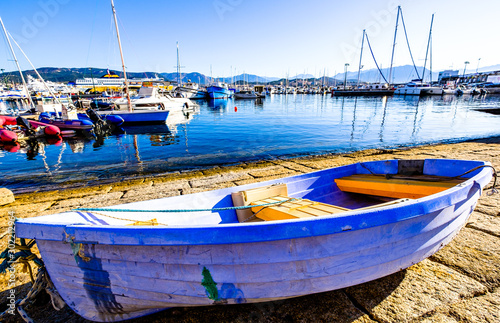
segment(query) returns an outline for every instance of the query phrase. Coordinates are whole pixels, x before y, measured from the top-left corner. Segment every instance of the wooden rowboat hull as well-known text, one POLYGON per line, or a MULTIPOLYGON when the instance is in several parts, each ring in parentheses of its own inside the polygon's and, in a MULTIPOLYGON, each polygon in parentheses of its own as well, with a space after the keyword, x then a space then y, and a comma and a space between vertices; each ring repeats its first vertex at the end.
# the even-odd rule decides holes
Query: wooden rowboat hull
MULTIPOLYGON (((484 187, 491 180, 491 169, 481 168, 467 175, 468 180, 439 193, 398 204, 358 211, 354 210, 333 215, 295 220, 237 223, 235 211, 199 212, 192 217, 204 218, 207 223, 196 226, 180 224, 141 227, 117 225, 117 220, 102 217, 92 212, 69 212, 64 217, 58 215, 18 220, 15 231, 19 237, 36 238, 38 247, 51 278, 66 303, 81 316, 94 321, 118 321, 153 313, 169 307, 251 303, 277 300, 338 289, 370 281, 404 269, 430 256, 449 243, 466 223, 484 187), (209 224, 216 215, 220 223, 209 224)), ((270 184, 287 183, 290 196, 313 199, 326 203, 353 204, 349 194, 340 191, 334 182, 336 178, 367 173, 366 168, 380 174, 397 172, 398 161, 393 160, 350 165, 272 181, 247 185, 239 187, 117 206, 126 209, 206 208, 232 206, 231 193, 270 184)), ((426 160, 424 169, 429 175, 454 176, 488 163, 469 161, 442 160, 426 160)), ((161 222, 175 221, 180 215, 166 215, 163 219, 155 213, 144 217, 156 217, 161 222)))

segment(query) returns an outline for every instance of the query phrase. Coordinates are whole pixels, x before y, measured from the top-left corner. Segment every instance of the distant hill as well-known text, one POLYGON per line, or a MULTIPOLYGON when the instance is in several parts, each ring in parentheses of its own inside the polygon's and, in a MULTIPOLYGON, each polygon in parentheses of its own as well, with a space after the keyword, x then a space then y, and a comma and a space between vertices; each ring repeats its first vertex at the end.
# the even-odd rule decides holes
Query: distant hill
MULTIPOLYGON (((43 67, 37 70, 45 80, 64 83, 73 82, 77 79, 87 77, 100 77, 108 73, 107 69, 101 68, 66 68, 43 67)), ((228 83, 234 82, 238 83, 263 84, 286 84, 285 78, 269 77, 264 77, 247 73, 230 77, 218 78, 218 80, 228 83)), ((418 77, 412 64, 411 65, 399 66, 393 68, 393 83, 405 83, 418 77)), ((148 78, 161 77, 168 81, 177 81, 177 73, 134 72, 127 72, 128 78, 148 78)), ((210 77, 200 73, 194 72, 190 73, 182 73, 182 83, 190 81, 206 85, 210 83, 210 77)), ((377 69, 371 69, 369 70, 362 70, 360 74, 360 80, 364 82, 384 82, 377 69)), ((310 84, 315 80, 312 74, 300 74, 288 79, 288 82, 297 82, 301 85, 304 80, 310 84)), ((21 82, 18 72, 13 72, 0 73, 0 82, 13 81, 17 83, 21 82)), ((325 78, 325 83, 331 85, 340 82, 342 83, 345 77, 344 73, 339 73, 334 76, 325 78)), ((491 66, 482 67, 478 69, 479 72, 496 71, 500 70, 500 64, 491 66)), ((352 82, 356 82, 357 78, 357 71, 348 71, 347 75, 347 79, 352 82)), ((31 75, 36 78, 36 73, 32 70, 23 71, 23 75, 31 75)), ((385 67, 382 71, 385 77, 389 78, 389 69, 385 67)), ((433 71, 433 80, 437 80, 439 71, 433 71)), ((113 70, 108 71, 112 73, 123 76, 121 71, 113 70)), ((316 85, 324 82, 323 78, 321 77, 316 79, 316 85)), ((422 73, 422 67, 417 67, 420 78, 422 73)), ((467 74, 476 72, 471 68, 466 71, 467 74)), ((425 74, 427 79, 430 72, 427 68, 425 74)), ((464 69, 460 69, 461 74, 464 69)))
POLYGON ((314 75, 308 74, 299 74, 295 76, 289 78, 290 80, 301 79, 313 79, 314 77, 314 75))
MULTIPOLYGON (((398 66, 393 68, 392 81, 391 83, 405 83, 412 80, 418 78, 416 71, 412 65, 407 65, 403 66, 398 66)), ((360 80, 364 82, 376 83, 380 82, 384 83, 384 80, 377 69, 377 68, 363 71, 361 71, 360 76, 360 80)), ((356 81, 358 76, 358 70, 354 71, 347 72, 347 78, 351 79, 356 81)), ((385 78, 388 79, 389 77, 389 68, 383 68, 381 70, 385 78)), ((344 80, 344 73, 339 73, 333 77, 339 80, 344 80)), ((420 77, 422 76, 423 67, 416 67, 420 77)), ((434 70, 433 75, 433 80, 437 80, 438 72, 434 70)), ((426 69, 424 78, 425 77, 427 81, 430 71, 426 69)))
MULTIPOLYGON (((275 77, 263 77, 255 75, 249 74, 241 74, 232 77, 214 78, 216 80, 227 83, 244 83, 242 82, 251 83, 266 83, 279 79, 275 77)), ((184 83, 190 81, 198 83, 205 85, 211 83, 211 78, 202 74, 198 73, 182 73, 181 81, 184 83)), ((162 73, 161 76, 170 81, 177 81, 177 73, 162 73)))
MULTIPOLYGON (((63 68, 43 67, 37 69, 43 79, 49 81, 66 83, 69 82, 73 82, 77 79, 87 77, 100 77, 108 73, 108 69, 98 68, 92 68, 92 72, 89 68, 63 68)), ((0 79, 4 80, 5 79, 19 83, 21 80, 18 72, 8 72, 0 74, 0 79)), ((139 73, 127 72, 127 76, 130 78, 136 78, 155 77, 159 73, 149 72, 143 72, 139 73)), ((22 72, 25 76, 30 75, 37 78, 36 74, 34 70, 27 70, 22 72)), ((111 73, 123 76, 122 72, 114 70, 109 70, 111 73)))

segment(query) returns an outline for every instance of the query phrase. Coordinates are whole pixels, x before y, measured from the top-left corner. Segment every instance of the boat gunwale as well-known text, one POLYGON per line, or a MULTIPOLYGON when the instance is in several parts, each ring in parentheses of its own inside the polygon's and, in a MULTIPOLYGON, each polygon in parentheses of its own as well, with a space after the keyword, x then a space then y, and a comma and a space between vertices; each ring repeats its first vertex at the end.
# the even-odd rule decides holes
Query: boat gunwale
MULTIPOLYGON (((473 187, 478 183, 480 195, 483 188, 481 182, 491 175, 491 170, 483 168, 474 175, 462 183, 436 194, 396 204, 364 210, 355 210, 319 217, 274 221, 193 225, 145 226, 108 225, 100 226, 84 224, 30 222, 30 218, 18 220, 16 225, 27 226, 32 228, 28 232, 39 232, 34 238, 60 241, 65 239, 64 234, 69 235, 75 238, 74 242, 97 243, 116 245, 192 245, 225 244, 282 240, 341 233, 345 231, 358 230, 395 223, 431 213, 456 204, 466 198, 473 187), (43 235, 44 228, 54 230, 62 231, 62 234, 43 235), (390 212, 396 208, 402 210, 398 212, 390 212), (349 224, 346 220, 353 220, 349 224)), ((309 178, 319 173, 334 169, 340 169, 346 167, 356 167, 362 163, 356 163, 344 166, 331 168, 294 176, 288 178, 309 178)), ((283 179, 249 184, 258 184, 263 185, 276 183, 283 179)), ((470 161, 476 162, 480 165, 490 165, 490 162, 470 161)), ((210 192, 223 191, 229 192, 227 188, 210 192)), ((202 194, 207 192, 196 193, 202 194)))

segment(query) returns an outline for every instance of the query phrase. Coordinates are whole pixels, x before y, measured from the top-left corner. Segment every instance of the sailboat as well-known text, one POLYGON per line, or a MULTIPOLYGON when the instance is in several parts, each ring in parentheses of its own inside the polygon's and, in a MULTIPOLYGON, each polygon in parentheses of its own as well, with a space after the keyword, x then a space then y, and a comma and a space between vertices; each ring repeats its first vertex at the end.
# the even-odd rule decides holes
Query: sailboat
POLYGON ((180 67, 179 49, 179 45, 177 41, 177 80, 178 86, 175 90, 177 96, 184 98, 191 99, 206 99, 208 96, 208 92, 204 89, 199 87, 199 84, 192 82, 189 80, 187 84, 182 84, 182 80, 180 71, 181 65, 180 67))
MULTIPOLYGON (((396 89, 395 94, 398 95, 415 95, 419 96, 426 95, 442 95, 443 91, 442 87, 433 86, 429 83, 424 82, 424 78, 426 65, 427 61, 427 56, 429 53, 432 37, 432 29, 434 18, 434 13, 432 16, 429 34, 427 47, 423 70, 421 79, 417 79, 413 80, 402 87, 396 89)), ((432 82, 432 76, 429 81, 432 82)))
POLYGON ((167 98, 163 99, 162 97, 149 95, 147 98, 141 97, 134 98, 134 102, 131 100, 124 60, 116 14, 113 0, 111 0, 111 5, 115 24, 123 70, 124 76, 126 95, 126 104, 117 104, 118 110, 104 111, 98 111, 97 113, 104 117, 108 115, 113 115, 120 116, 124 121, 124 125, 151 123, 165 123, 172 106, 170 103, 174 102, 174 106, 178 103, 180 109, 187 102, 177 102, 171 98, 167 98), (147 101, 147 109, 138 109, 143 101, 147 101))
MULTIPOLYGON (((388 96, 394 94, 394 90, 390 87, 390 76, 388 81, 386 80, 381 70, 378 65, 372 52, 373 57, 376 65, 382 77, 386 82, 385 84, 373 84, 366 86, 360 87, 360 74, 362 67, 362 59, 364 43, 365 37, 368 44, 371 52, 372 51, 367 34, 365 29, 363 32, 361 48, 359 64, 357 82, 357 87, 351 90, 342 89, 338 89, 333 91, 333 96, 388 96)), ((398 21, 396 21, 396 32, 397 28, 398 21)), ((393 53, 394 56, 394 50, 393 53)), ((347 70, 346 73, 347 76, 347 70)))
POLYGON ((19 97, 20 98, 27 97, 29 104, 30 109, 34 109, 35 107, 32 99, 30 94, 24 77, 18 61, 14 50, 10 41, 10 38, 1 18, 0 19, 0 23, 4 32, 7 42, 9 46, 20 75, 23 85, 23 91, 19 92, 21 93, 19 97))

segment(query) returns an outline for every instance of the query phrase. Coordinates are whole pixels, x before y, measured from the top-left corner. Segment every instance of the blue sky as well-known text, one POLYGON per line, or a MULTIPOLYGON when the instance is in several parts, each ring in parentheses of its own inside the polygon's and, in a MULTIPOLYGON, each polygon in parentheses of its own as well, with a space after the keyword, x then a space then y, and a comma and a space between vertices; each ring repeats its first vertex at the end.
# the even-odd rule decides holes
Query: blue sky
MULTIPOLYGON (((376 0, 343 1, 329 0, 227 0, 143 1, 115 0, 127 71, 174 72, 176 63, 176 42, 179 41, 182 72, 199 72, 209 75, 211 66, 213 77, 244 73, 281 77, 305 73, 321 76, 325 70, 328 75, 343 72, 345 63, 350 63, 350 71, 357 70, 362 29, 366 29, 378 62, 384 67, 389 66, 397 6, 401 4, 414 56, 418 65, 423 65, 431 16, 435 12, 433 35, 433 70, 452 68, 463 71, 465 61, 469 61, 468 70, 473 71, 477 67, 499 64, 500 43, 497 35, 500 0, 478 0, 474 2, 463 0, 446 1, 376 0)), ((121 65, 109 0, 1 0, 0 14, 8 30, 20 44, 36 67, 99 67, 120 70, 121 65)), ((396 48, 395 65, 403 65, 411 63, 400 23, 396 48)), ((14 70, 15 66, 5 40, 2 35, 0 54, 0 68, 14 70)), ((365 50, 363 61, 364 69, 375 67, 369 53, 365 50)), ((17 52, 22 69, 30 69, 28 62, 17 52)))

